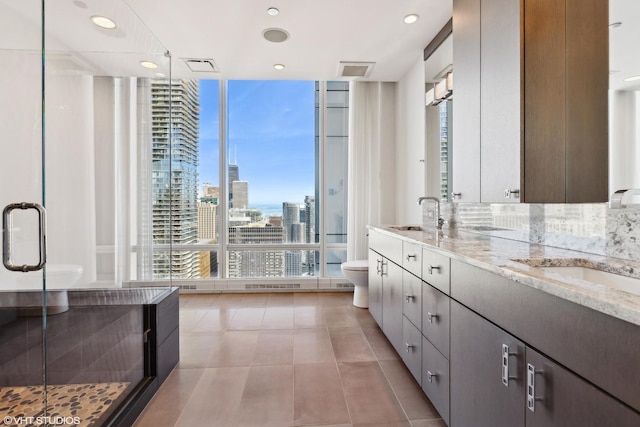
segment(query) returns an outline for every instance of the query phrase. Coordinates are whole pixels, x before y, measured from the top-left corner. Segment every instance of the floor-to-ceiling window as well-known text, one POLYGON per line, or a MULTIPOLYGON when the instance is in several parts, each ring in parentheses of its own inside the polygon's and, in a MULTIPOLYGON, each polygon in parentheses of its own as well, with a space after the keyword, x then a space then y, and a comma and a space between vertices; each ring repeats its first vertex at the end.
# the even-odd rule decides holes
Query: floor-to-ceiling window
MULTIPOLYGON (((171 252, 155 251, 154 274, 156 280, 171 277, 178 280, 208 279, 229 279, 247 287, 261 287, 269 279, 280 280, 283 286, 297 287, 292 280, 340 276, 340 264, 346 256, 346 201, 348 114, 348 82, 280 81, 200 81, 172 81, 172 98, 171 151, 163 150, 162 135, 154 135, 155 161, 153 179, 154 242, 160 247, 171 241, 171 252), (170 181, 170 194, 164 194, 170 181)), ((158 81, 152 105, 153 128, 168 132, 162 112, 162 84, 158 81)), ((199 280, 197 287, 219 287, 215 281, 199 280)), ((317 283, 306 282, 312 289, 317 283)))

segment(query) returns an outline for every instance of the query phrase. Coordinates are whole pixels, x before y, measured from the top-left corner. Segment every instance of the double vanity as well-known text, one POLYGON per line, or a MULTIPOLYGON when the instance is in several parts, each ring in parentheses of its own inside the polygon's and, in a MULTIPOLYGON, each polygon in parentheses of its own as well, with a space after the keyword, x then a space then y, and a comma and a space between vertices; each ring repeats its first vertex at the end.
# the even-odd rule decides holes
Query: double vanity
POLYGON ((414 377, 447 424, 452 427, 541 426, 639 426, 640 420, 640 264, 453 229, 443 231, 419 227, 369 226, 369 310, 414 377))

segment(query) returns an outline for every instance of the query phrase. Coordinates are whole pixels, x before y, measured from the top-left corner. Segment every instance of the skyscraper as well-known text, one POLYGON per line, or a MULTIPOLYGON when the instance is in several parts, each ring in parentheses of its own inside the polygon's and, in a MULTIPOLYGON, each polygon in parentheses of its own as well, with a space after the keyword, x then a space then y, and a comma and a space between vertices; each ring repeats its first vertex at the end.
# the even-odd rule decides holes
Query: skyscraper
POLYGON ((203 239, 208 243, 210 242, 217 243, 217 211, 218 205, 213 203, 203 202, 198 202, 198 239, 203 239))
MULTIPOLYGON (((318 239, 316 233, 316 212, 315 197, 311 196, 306 196, 304 201, 305 207, 304 211, 305 239, 305 243, 317 243, 318 239)), ((315 275, 316 259, 316 251, 306 251, 303 261, 305 265, 304 272, 311 276, 315 275)))
POLYGON ((229 183, 228 181, 229 193, 229 207, 231 208, 235 207, 234 205, 233 188, 233 184, 235 181, 239 181, 239 168, 237 164, 228 164, 228 175, 229 183))
POLYGON ((283 206, 282 210, 283 214, 284 242, 291 242, 292 230, 292 225, 300 223, 300 214, 299 212, 300 208, 298 204, 289 202, 283 202, 283 206))
MULTIPOLYGON (((171 80, 162 79, 151 81, 151 111, 153 146, 152 150, 153 172, 153 241, 157 244, 191 244, 197 242, 197 199, 199 127, 199 88, 197 80, 171 80)), ((171 276, 175 278, 199 277, 198 253, 191 251, 175 251, 154 253, 153 269, 155 278, 165 278, 171 276)))
MULTIPOLYGON (((285 275, 285 253, 281 250, 237 250, 229 252, 229 278, 244 277, 281 277, 285 275)), ((229 227, 229 244, 282 243, 283 235, 282 227, 252 224, 252 225, 233 227, 229 227)))
POLYGON ((236 180, 231 183, 231 185, 233 196, 233 209, 248 209, 248 182, 236 180))

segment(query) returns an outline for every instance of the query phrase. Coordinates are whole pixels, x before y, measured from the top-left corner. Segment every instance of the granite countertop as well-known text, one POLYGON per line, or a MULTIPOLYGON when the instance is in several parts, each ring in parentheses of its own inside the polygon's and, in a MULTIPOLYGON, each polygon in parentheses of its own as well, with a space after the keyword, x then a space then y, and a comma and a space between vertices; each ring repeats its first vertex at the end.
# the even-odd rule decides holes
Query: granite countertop
POLYGON ((433 228, 411 227, 420 229, 400 230, 387 226, 369 226, 369 228, 415 243, 420 243, 430 249, 455 259, 484 269, 520 283, 640 326, 640 286, 637 294, 622 291, 608 286, 570 277, 538 268, 544 266, 574 266, 594 267, 598 269, 640 279, 640 263, 513 240, 457 229, 436 230, 433 228))

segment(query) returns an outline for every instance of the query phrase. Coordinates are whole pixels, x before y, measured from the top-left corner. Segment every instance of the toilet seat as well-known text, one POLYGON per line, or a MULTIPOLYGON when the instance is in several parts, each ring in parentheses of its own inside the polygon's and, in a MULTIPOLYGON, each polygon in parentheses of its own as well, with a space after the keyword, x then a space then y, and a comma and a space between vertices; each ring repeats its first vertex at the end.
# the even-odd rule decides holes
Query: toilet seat
POLYGON ((354 260, 352 261, 348 261, 341 264, 341 268, 344 270, 361 271, 368 270, 368 260, 354 260))

